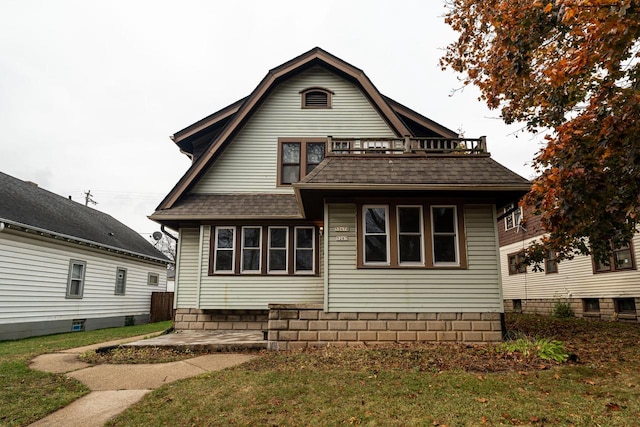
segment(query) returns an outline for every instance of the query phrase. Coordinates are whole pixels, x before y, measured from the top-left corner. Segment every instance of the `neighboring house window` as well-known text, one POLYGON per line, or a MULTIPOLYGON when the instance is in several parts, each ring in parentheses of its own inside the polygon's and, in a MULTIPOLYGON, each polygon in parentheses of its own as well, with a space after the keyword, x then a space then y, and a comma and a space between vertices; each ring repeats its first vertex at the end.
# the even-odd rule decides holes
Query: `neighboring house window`
POLYGON ((398 257, 400 265, 424 265, 424 253, 423 244, 424 240, 423 233, 423 215, 421 206, 397 206, 398 252, 398 257))
POLYGON ((558 271, 558 263, 556 255, 554 251, 553 250, 549 250, 546 257, 545 258, 545 270, 546 274, 557 273, 558 271))
POLYGON ((269 274, 274 275, 315 274, 318 265, 317 230, 316 226, 217 226, 212 234, 211 241, 211 255, 209 271, 209 275, 222 274, 269 274), (235 252, 235 246, 241 249, 235 252))
POLYGON ((268 272, 273 273, 287 273, 288 255, 288 227, 269 227, 268 230, 269 239, 268 260, 268 272))
POLYGON ((504 218, 505 226, 505 230, 507 230, 518 227, 521 222, 522 218, 522 207, 518 207, 514 204, 510 204, 504 208, 504 214, 506 215, 504 218))
POLYGON ((595 298, 586 298, 582 300, 583 304, 583 312, 588 313, 600 313, 599 299, 595 298))
POLYGON ((508 269, 510 275, 517 274, 526 273, 526 264, 524 264, 525 257, 523 251, 511 254, 508 254, 508 269))
POLYGON ((465 267, 465 258, 461 243, 462 237, 459 232, 462 219, 458 215, 458 207, 454 205, 386 205, 373 204, 359 206, 359 219, 358 262, 359 267, 405 267, 409 268, 426 267, 465 267))
POLYGON ((326 140, 317 138, 303 139, 281 138, 279 141, 279 185, 288 185, 299 181, 316 167, 325 158, 326 146, 326 140))
POLYGON ((260 273, 261 269, 261 248, 262 238, 261 227, 242 227, 242 250, 241 273, 260 273))
POLYGON ((431 206, 431 218, 433 238, 433 259, 434 265, 458 265, 459 261, 458 259, 457 218, 455 206, 431 206))
POLYGON ((511 302, 513 303, 512 307, 514 312, 522 312, 522 300, 520 299, 515 299, 511 302))
POLYGON ((300 92, 302 98, 301 102, 302 108, 321 109, 327 109, 331 108, 331 104, 333 92, 327 89, 314 87, 306 89, 300 92))
POLYGON ((117 268, 116 273, 115 295, 125 295, 126 287, 127 270, 123 268, 117 268))
POLYGON ((636 307, 634 298, 614 298, 614 305, 616 313, 620 314, 629 315, 636 315, 636 307))
POLYGON ((69 266, 68 280, 66 298, 82 298, 83 294, 84 282, 85 278, 86 262, 77 260, 71 260, 69 266))
POLYGON ((310 273, 314 271, 314 263, 315 259, 314 254, 314 250, 315 246, 314 242, 315 236, 314 227, 295 227, 295 273, 310 273))
POLYGON ((595 271, 600 272, 623 271, 624 270, 634 269, 635 266, 632 248, 630 244, 611 249, 610 259, 603 262, 594 261, 595 271))
POLYGON ((215 232, 215 260, 214 271, 217 273, 233 273, 235 264, 235 227, 216 227, 215 232))
POLYGON ((148 276, 148 285, 154 286, 158 286, 159 284, 159 274, 155 273, 149 273, 148 276))
POLYGON ((364 231, 363 235, 364 243, 364 264, 382 264, 386 265, 389 264, 389 241, 388 206, 365 205, 363 208, 363 227, 364 231))

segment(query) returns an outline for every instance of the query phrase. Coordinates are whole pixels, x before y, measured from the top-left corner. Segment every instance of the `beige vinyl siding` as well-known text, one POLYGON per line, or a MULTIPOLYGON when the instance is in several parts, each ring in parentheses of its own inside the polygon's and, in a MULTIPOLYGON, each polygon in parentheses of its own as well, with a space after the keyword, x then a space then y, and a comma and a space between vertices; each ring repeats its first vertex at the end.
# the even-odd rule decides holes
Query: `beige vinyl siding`
MULTIPOLYGON (((284 304, 289 303, 308 303, 318 304, 323 302, 323 290, 322 265, 319 266, 321 274, 317 276, 291 275, 287 276, 253 275, 218 275, 208 276, 209 255, 210 251, 209 245, 212 227, 204 226, 202 259, 201 284, 199 297, 200 306, 189 306, 204 309, 267 309, 270 303, 284 304)), ((182 292, 182 282, 179 290, 182 292)), ((322 251, 322 243, 319 250, 322 251)))
POLYGON ((139 261, 129 257, 118 256, 97 250, 85 249, 77 245, 17 234, 12 234, 6 230, 0 236, 0 324, 62 320, 78 318, 96 318, 126 315, 138 315, 150 313, 150 292, 162 291, 166 290, 166 266, 139 261), (82 298, 66 298, 70 259, 86 262, 85 277, 82 298), (117 268, 127 268, 125 295, 114 295, 117 268), (151 286, 147 284, 149 272, 159 274, 159 286, 151 286))
POLYGON ((285 187, 277 188, 277 142, 279 137, 326 137, 330 135, 336 137, 394 137, 393 133, 386 123, 356 86, 323 69, 315 67, 279 85, 265 101, 216 162, 192 190, 196 193, 252 192, 291 192, 291 188, 285 187), (300 91, 311 86, 319 86, 334 91, 332 109, 302 109, 300 91))
POLYGON ((200 233, 199 228, 181 228, 179 231, 179 240, 178 257, 175 287, 176 291, 174 304, 175 308, 195 308, 197 303, 198 269, 198 260, 200 241, 200 233))
MULTIPOLYGON (((588 256, 577 256, 572 260, 561 261, 558 266, 558 273, 533 272, 531 267, 527 267, 527 273, 509 275, 507 255, 521 250, 529 245, 534 239, 529 239, 500 248, 504 299, 539 299, 582 298, 640 297, 640 271, 634 270, 621 271, 593 274, 592 258, 588 256)), ((636 267, 638 264, 638 251, 640 247, 640 234, 635 234, 633 241, 633 247, 635 254, 636 267)))
POLYGON ((465 205, 463 209, 467 249, 468 269, 358 269, 356 259, 357 242, 356 207, 352 204, 330 204, 329 217, 324 229, 329 233, 328 304, 329 311, 413 312, 502 312, 502 305, 498 270, 497 233, 494 220, 493 207, 489 205, 465 205), (334 227, 348 227, 349 232, 336 232, 334 227), (336 241, 338 235, 347 236, 348 240, 336 241))

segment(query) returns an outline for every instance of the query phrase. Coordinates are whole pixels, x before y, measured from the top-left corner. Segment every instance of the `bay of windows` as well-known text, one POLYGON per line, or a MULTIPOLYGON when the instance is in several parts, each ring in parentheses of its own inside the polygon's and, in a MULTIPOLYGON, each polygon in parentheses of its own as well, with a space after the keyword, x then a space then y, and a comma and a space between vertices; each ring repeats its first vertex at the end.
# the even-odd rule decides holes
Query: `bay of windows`
POLYGON ((217 226, 212 234, 212 254, 210 274, 316 274, 317 254, 316 227, 310 226, 217 226))
POLYGON ((457 206, 453 205, 362 205, 360 226, 361 234, 361 251, 360 267, 386 266, 391 267, 461 267, 465 263, 461 254, 460 218, 458 216, 457 206), (431 227, 424 227, 428 223, 431 227))

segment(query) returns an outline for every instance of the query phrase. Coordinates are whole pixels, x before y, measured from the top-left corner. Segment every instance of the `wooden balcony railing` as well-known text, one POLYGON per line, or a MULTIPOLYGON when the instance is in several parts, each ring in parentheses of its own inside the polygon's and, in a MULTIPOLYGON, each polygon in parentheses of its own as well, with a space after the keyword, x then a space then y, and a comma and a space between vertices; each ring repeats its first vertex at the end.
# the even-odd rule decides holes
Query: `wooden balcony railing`
POLYGON ((336 138, 328 136, 328 149, 330 154, 349 154, 353 155, 370 154, 416 154, 423 153, 427 154, 434 153, 477 154, 487 152, 485 136, 476 139, 466 138, 444 138, 422 137, 388 138, 336 138))

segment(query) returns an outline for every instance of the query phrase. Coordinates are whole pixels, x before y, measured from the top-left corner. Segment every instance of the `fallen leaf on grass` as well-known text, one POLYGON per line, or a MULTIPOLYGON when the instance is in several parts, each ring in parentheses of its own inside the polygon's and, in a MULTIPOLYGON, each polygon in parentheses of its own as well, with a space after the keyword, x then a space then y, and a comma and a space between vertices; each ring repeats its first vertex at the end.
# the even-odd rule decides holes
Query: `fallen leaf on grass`
POLYGON ((608 403, 606 406, 607 410, 610 411, 620 411, 621 409, 621 408, 618 404, 614 403, 608 403))
POLYGON ((585 380, 585 383, 591 385, 597 385, 595 384, 597 383, 592 380, 585 380))
POLYGON ((485 398, 475 398, 476 401, 480 403, 487 403, 487 399, 485 398))

